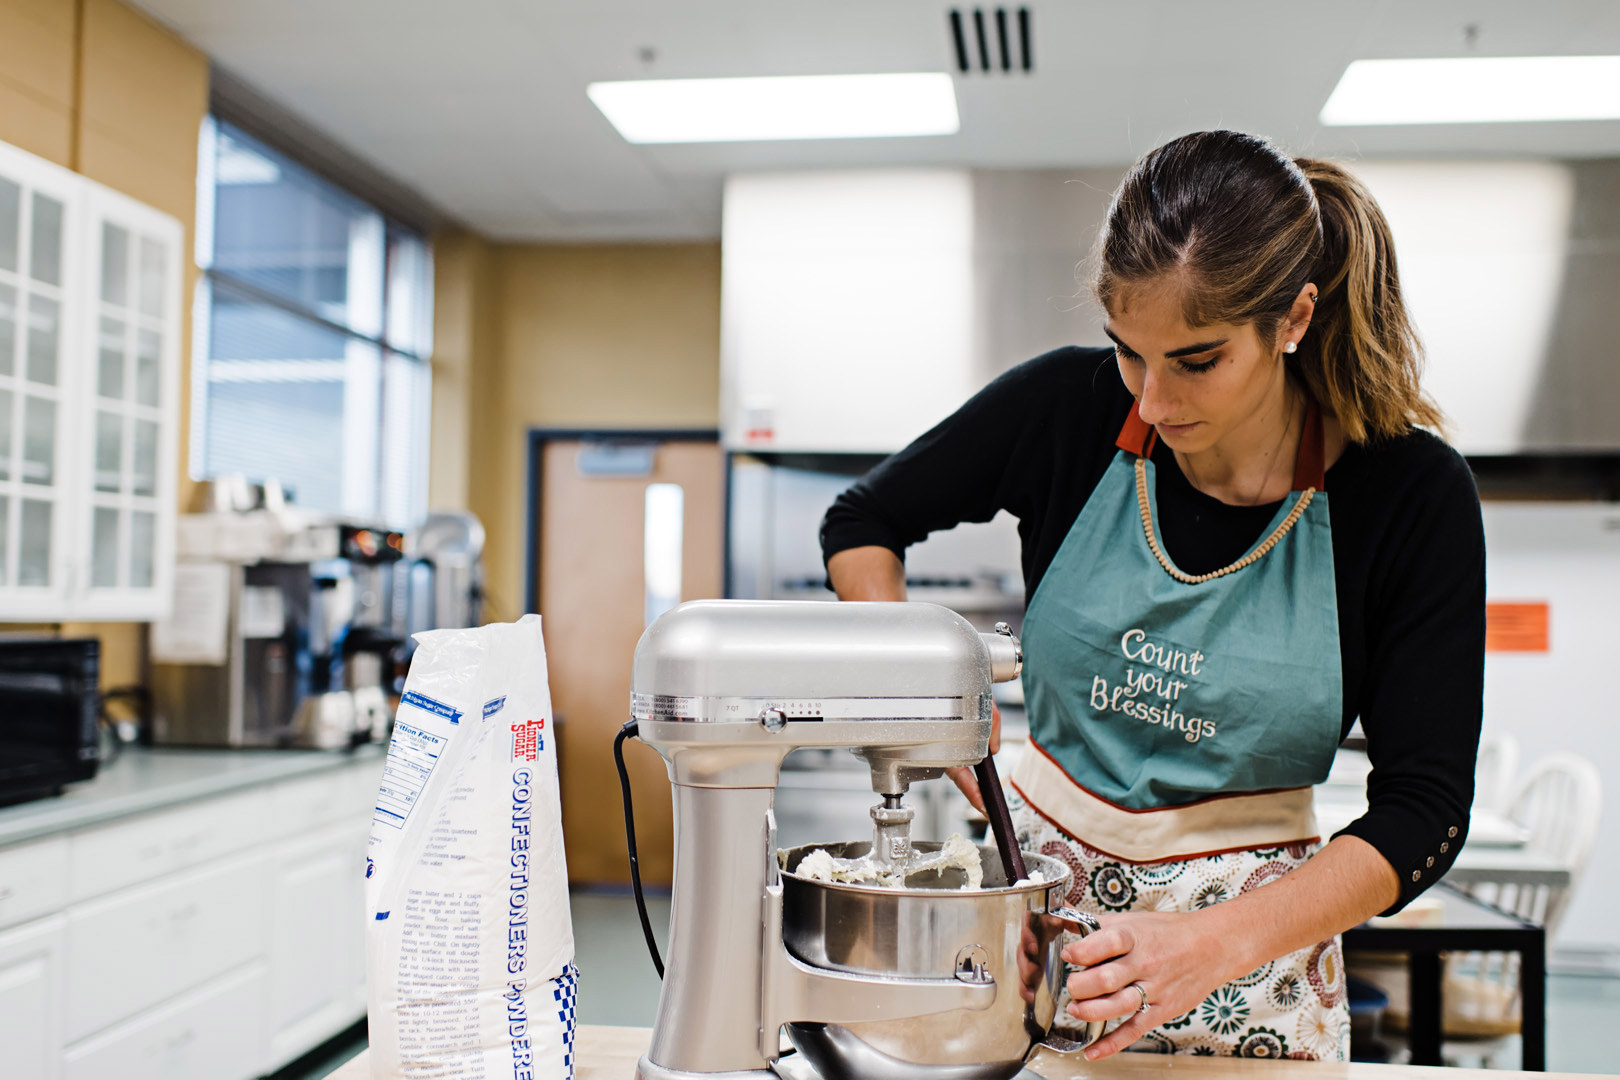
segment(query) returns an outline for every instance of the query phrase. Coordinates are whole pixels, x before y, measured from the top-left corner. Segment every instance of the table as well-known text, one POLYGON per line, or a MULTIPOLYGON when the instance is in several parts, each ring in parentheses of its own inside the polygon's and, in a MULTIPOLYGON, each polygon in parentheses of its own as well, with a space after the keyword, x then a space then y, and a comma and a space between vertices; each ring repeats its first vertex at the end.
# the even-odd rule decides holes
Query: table
MULTIPOLYGON (((1080 1055, 1060 1055, 1042 1048, 1030 1060, 1030 1067, 1015 1080, 1032 1080, 1032 1074, 1050 1080, 1297 1080, 1528 1080, 1526 1074, 1502 1070, 1435 1069, 1412 1066, 1267 1061, 1136 1054, 1122 1054, 1101 1062, 1089 1063, 1080 1055)), ((650 1043, 651 1029, 581 1025, 576 1034, 577 1080, 634 1080, 637 1061, 650 1043)), ((372 1080, 365 1052, 328 1076, 327 1080, 372 1080)), ((1540 1074, 1541 1080, 1605 1080, 1593 1074, 1540 1074)))
MULTIPOLYGON (((1501 814, 1482 807, 1471 811, 1469 832, 1444 880, 1459 885, 1493 882, 1557 888, 1568 887, 1572 878, 1566 863, 1527 848, 1528 830, 1501 814)), ((1315 807, 1319 830, 1324 839, 1343 828, 1366 811, 1365 793, 1342 786, 1322 785, 1317 789, 1315 807)))
POLYGON ((1420 1065, 1441 1065, 1443 951, 1470 951, 1513 952, 1520 954, 1522 1069, 1539 1072, 1545 1069, 1546 998, 1545 933, 1542 927, 1521 921, 1482 903, 1442 882, 1429 891, 1444 903, 1443 921, 1436 925, 1411 927, 1363 925, 1343 933, 1344 950, 1393 951, 1409 953, 1410 1005, 1409 1037, 1413 1063, 1420 1065))
POLYGON ((1478 849, 1466 844, 1442 880, 1456 886, 1491 883, 1562 888, 1570 885, 1572 877, 1568 864, 1544 853, 1521 849, 1478 849))

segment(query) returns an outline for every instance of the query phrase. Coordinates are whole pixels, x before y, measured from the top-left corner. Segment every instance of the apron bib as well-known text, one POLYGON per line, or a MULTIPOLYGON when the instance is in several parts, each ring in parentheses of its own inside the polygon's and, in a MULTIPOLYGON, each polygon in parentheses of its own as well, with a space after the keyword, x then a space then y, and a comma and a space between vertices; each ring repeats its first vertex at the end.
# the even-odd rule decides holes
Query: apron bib
MULTIPOLYGON (((1028 606, 1022 630, 1030 742, 1011 777, 1021 843, 1066 861, 1076 873, 1070 903, 1094 913, 1134 910, 1194 911, 1265 883, 1305 861, 1318 845, 1311 787, 1326 778, 1340 739, 1342 714, 1341 657, 1320 412, 1309 407, 1292 489, 1257 544, 1235 563, 1212 573, 1192 576, 1178 569, 1163 548, 1151 455, 1155 434, 1133 407, 1118 441, 1120 449, 1076 520, 1028 606)), ((1347 1060, 1348 1018, 1337 938, 1272 962, 1212 994, 1197 1010, 1151 1031, 1133 1050, 1347 1060)))

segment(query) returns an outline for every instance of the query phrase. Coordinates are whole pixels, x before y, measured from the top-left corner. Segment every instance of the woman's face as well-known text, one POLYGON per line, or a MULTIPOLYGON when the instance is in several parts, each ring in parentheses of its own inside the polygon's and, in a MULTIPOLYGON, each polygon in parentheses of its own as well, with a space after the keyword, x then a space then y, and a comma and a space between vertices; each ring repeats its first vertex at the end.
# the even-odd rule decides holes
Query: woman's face
MULTIPOLYGON (((1285 372, 1281 349, 1286 341, 1298 339, 1305 329, 1297 320, 1284 325, 1276 341, 1263 342, 1252 324, 1219 324, 1192 328, 1183 321, 1179 291, 1174 285, 1140 287, 1122 292, 1108 318, 1106 331, 1115 343, 1119 369, 1125 384, 1138 401, 1140 415, 1173 450, 1189 455, 1230 445, 1230 436, 1262 438, 1273 424, 1285 419, 1285 372)), ((1315 286, 1307 285, 1301 296, 1316 294, 1315 286)))

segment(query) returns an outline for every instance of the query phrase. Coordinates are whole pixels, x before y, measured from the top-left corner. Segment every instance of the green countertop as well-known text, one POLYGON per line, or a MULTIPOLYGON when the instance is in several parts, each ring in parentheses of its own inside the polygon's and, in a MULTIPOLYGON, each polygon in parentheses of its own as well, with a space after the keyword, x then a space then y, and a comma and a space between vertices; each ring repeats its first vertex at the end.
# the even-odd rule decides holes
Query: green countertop
POLYGON ((361 763, 373 766, 380 773, 387 747, 371 743, 352 750, 292 750, 206 749, 127 747, 114 761, 104 764, 93 779, 71 785, 61 794, 0 809, 0 847, 219 795, 361 763))

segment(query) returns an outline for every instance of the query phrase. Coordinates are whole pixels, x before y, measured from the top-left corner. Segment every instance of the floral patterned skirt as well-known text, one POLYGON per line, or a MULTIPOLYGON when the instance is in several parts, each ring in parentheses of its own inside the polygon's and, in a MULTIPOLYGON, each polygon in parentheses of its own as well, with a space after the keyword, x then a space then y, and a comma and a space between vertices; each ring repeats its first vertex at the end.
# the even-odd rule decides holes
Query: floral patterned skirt
MULTIPOLYGON (((1216 989, 1196 1008, 1153 1029, 1128 1049, 1141 1052, 1344 1062, 1349 1061, 1349 1016, 1341 944, 1336 937, 1272 960, 1247 975, 1216 989)), ((1208 907, 1269 882, 1307 861, 1316 846, 1300 844, 1155 863, 1132 863, 1102 854, 1054 826, 1009 788, 1007 795, 1020 847, 1062 860, 1074 875, 1067 901, 1072 907, 1097 915, 1130 911, 1184 912, 1208 907)), ((1069 1001, 1066 989, 1060 996, 1056 1032, 1078 1037, 1064 1029, 1069 1001)))

